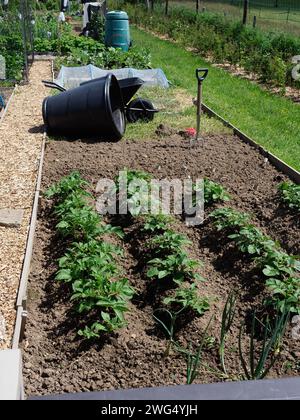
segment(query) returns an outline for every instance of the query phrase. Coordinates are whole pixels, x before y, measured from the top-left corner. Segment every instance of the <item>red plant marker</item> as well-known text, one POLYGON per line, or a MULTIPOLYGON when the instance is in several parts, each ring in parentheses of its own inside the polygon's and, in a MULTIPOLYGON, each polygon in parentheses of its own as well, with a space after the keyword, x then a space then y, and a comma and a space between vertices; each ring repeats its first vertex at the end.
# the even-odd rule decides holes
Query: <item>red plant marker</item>
POLYGON ((187 136, 191 137, 195 137, 196 135, 196 130, 193 128, 189 128, 185 129, 185 134, 186 132, 187 136))

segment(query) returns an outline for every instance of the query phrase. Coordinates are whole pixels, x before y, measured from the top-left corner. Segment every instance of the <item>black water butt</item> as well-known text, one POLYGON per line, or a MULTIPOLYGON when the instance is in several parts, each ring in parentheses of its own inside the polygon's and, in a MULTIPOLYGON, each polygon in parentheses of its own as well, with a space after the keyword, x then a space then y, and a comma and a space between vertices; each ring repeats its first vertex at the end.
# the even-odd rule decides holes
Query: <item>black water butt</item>
POLYGON ((124 113, 124 105, 121 90, 115 75, 109 74, 90 84, 85 84, 57 95, 45 98, 43 105, 43 117, 48 133, 56 136, 89 137, 108 138, 113 140, 117 140, 121 139, 125 131, 126 125, 124 113))

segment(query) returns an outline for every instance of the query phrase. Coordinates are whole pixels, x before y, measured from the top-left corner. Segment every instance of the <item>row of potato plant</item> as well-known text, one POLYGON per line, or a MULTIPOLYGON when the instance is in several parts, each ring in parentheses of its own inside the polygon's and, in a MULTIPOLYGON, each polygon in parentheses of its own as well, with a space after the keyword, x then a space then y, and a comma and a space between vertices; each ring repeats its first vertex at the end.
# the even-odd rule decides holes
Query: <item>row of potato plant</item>
POLYGON ((243 253, 247 254, 254 260, 257 267, 261 269, 263 275, 267 278, 266 283, 267 287, 271 290, 273 296, 267 301, 281 311, 288 309, 289 312, 296 313, 300 313, 300 279, 299 275, 300 267, 300 261, 295 257, 283 251, 279 244, 251 223, 249 214, 240 212, 232 208, 219 208, 210 214, 214 224, 218 231, 223 230, 227 232, 228 238, 234 241, 239 250, 243 253))
POLYGON ((94 197, 87 191, 89 184, 82 178, 78 172, 73 172, 69 175, 64 177, 57 183, 52 185, 46 192, 46 197, 54 200, 53 213, 58 222, 56 228, 59 235, 70 244, 65 253, 58 261, 59 268, 56 275, 57 280, 70 284, 71 294, 71 300, 77 313, 81 314, 85 326, 79 330, 78 334, 88 339, 99 337, 102 333, 111 333, 125 325, 125 314, 128 310, 128 302, 134 294, 134 290, 129 284, 127 279, 123 277, 116 260, 122 253, 122 249, 103 239, 104 234, 114 234, 122 238, 123 234, 120 229, 104 223, 100 216, 89 203, 94 197))

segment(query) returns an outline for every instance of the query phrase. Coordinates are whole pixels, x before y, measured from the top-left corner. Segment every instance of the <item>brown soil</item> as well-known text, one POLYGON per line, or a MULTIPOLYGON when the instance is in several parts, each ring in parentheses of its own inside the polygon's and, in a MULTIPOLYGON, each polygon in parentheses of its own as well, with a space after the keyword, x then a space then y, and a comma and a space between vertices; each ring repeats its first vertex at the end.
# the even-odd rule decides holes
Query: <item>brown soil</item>
MULTIPOLYGON (((63 250, 55 235, 48 202, 42 199, 29 287, 28 320, 24 345, 24 371, 26 394, 31 395, 179 384, 185 383, 186 364, 182 355, 174 352, 168 357, 163 357, 167 342, 156 326, 152 316, 157 303, 145 298, 148 284, 141 268, 145 238, 138 236, 139 228, 137 221, 123 226, 126 236, 123 244, 125 255, 121 263, 130 282, 137 290, 137 295, 130 305, 130 311, 127 316, 128 326, 113 336, 90 344, 83 342, 76 334, 79 320, 70 312, 69 291, 53 280, 57 266, 55 260, 63 250)), ((275 239, 290 253, 300 254, 300 238, 299 219, 282 206, 277 195, 277 184, 286 178, 250 146, 243 143, 236 137, 214 135, 206 136, 204 149, 197 147, 190 149, 188 141, 177 135, 170 134, 157 140, 112 143, 108 142, 62 141, 51 141, 47 144, 43 181, 44 189, 76 168, 95 186, 100 177, 114 178, 118 171, 125 167, 145 170, 160 178, 195 178, 207 177, 224 185, 232 196, 231 206, 252 213, 254 222, 275 239)), ((241 372, 237 348, 237 338, 239 325, 254 307, 260 309, 267 292, 264 288, 264 280, 253 264, 239 254, 220 234, 216 234, 209 221, 198 227, 189 228, 177 218, 175 229, 186 234, 194 244, 189 248, 191 256, 204 262, 200 272, 206 280, 198 286, 202 294, 211 298, 211 310, 202 317, 188 317, 177 333, 177 340, 185 347, 192 341, 194 349, 201 337, 208 321, 214 314, 204 355, 204 364, 195 383, 219 381, 224 379, 219 368, 218 345, 222 308, 229 291, 236 290, 238 294, 238 311, 232 330, 227 340, 226 360, 230 379, 238 378, 241 372)), ((291 339, 289 331, 279 360, 271 372, 271 376, 297 375, 300 361, 297 343, 291 339)))

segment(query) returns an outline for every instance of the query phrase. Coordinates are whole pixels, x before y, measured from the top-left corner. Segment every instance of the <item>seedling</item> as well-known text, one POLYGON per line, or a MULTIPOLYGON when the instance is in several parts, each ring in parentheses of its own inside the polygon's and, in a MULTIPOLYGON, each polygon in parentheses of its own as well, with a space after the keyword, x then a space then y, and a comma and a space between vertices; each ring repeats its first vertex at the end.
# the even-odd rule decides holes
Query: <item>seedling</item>
POLYGON ((154 311, 153 316, 153 317, 157 323, 161 326, 162 326, 163 330, 166 334, 168 339, 168 342, 167 347, 164 353, 164 356, 167 357, 170 355, 170 352, 173 345, 177 345, 176 341, 175 340, 175 328, 176 322, 180 314, 183 312, 184 308, 182 308, 178 311, 173 313, 167 309, 165 308, 159 308, 154 311), (170 322, 170 326, 167 326, 165 322, 159 317, 154 314, 158 313, 164 313, 169 316, 170 322))
POLYGON ((223 311, 222 316, 221 330, 219 352, 221 365, 223 372, 227 375, 225 364, 225 347, 226 337, 230 330, 235 316, 236 308, 236 301, 237 299, 235 293, 230 293, 227 298, 223 311))

